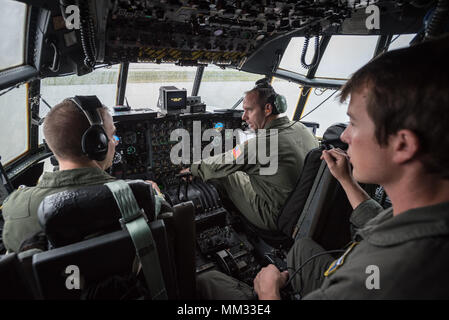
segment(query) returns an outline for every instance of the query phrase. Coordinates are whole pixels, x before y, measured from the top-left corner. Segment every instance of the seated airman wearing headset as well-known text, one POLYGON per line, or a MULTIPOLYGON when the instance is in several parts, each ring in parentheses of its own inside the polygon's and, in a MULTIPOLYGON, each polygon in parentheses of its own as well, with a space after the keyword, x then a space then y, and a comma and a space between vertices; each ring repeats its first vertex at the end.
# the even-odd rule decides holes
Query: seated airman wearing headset
POLYGON ((287 110, 286 100, 282 95, 278 95, 266 79, 260 79, 252 90, 246 92, 243 102, 244 112, 242 118, 257 133, 256 138, 251 139, 228 152, 192 164, 190 170, 193 176, 197 176, 205 181, 212 180, 218 185, 219 189, 224 189, 226 195, 250 223, 263 230, 277 231, 277 217, 288 196, 293 189, 301 171, 305 157, 311 149, 318 147, 318 141, 313 135, 302 123, 290 121, 287 116, 279 116, 287 110), (260 146, 266 146, 266 155, 270 157, 268 163, 262 163, 261 157, 265 156, 264 151, 260 152, 260 146), (228 159, 235 160, 229 163, 228 159))
MULTIPOLYGON (((114 181, 115 178, 107 174, 104 170, 108 169, 112 164, 118 139, 115 135, 115 128, 112 117, 107 108, 103 106, 96 96, 77 96, 67 99, 52 108, 44 120, 44 134, 46 141, 59 163, 59 171, 53 172, 45 172, 36 186, 19 188, 6 199, 3 205, 3 214, 5 221, 3 232, 3 242, 8 251, 18 252, 22 242, 28 239, 42 230, 38 220, 37 213, 38 206, 45 197, 54 193, 84 186, 100 184, 114 181)), ((159 191, 157 185, 150 181, 155 189, 159 191)))
POLYGON ((254 279, 254 289, 241 282, 215 270, 202 273, 198 277, 198 296, 204 299, 251 299, 256 298, 273 300, 281 298, 281 290, 290 284, 295 298, 309 299, 448 299, 449 275, 447 271, 449 252, 449 141, 447 133, 449 97, 449 59, 449 35, 444 37, 402 49, 389 51, 375 58, 352 75, 341 91, 341 102, 350 97, 347 115, 351 121, 339 139, 348 144, 347 153, 337 149, 323 151, 322 157, 326 162, 330 171, 341 184, 354 210, 350 218, 354 233, 353 240, 338 257, 331 256, 332 251, 326 251, 312 239, 297 238, 288 255, 288 270, 280 271, 273 263, 263 268, 254 279), (392 207, 385 210, 360 187, 359 182, 382 185, 391 200, 392 207), (431 57, 418 63, 422 57, 431 57))

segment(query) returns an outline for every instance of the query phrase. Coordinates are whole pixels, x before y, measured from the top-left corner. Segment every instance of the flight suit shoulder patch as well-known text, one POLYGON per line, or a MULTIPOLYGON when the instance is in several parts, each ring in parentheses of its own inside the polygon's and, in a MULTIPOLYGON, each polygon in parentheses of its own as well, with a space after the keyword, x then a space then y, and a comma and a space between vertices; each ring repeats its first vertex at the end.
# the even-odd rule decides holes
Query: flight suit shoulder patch
POLYGON ((236 160, 242 153, 242 151, 239 145, 237 145, 233 150, 232 152, 233 154, 234 159, 236 160))

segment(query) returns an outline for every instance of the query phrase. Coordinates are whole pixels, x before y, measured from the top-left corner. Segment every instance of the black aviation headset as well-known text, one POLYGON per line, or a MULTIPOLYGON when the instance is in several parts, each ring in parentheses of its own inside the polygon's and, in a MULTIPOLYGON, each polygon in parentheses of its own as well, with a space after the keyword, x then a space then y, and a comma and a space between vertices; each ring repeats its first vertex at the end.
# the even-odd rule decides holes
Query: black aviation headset
POLYGON ((269 94, 267 98, 267 102, 271 104, 273 106, 273 110, 272 113, 276 115, 277 114, 284 113, 287 109, 287 104, 286 100, 284 96, 276 93, 274 89, 269 82, 269 79, 265 78, 258 80, 255 84, 255 88, 265 90, 267 90, 269 94))
POLYGON ((82 152, 90 159, 100 161, 105 160, 108 150, 109 139, 103 127, 103 120, 99 111, 103 107, 97 96, 76 96, 70 99, 84 114, 89 122, 90 126, 83 134, 81 142, 82 152))

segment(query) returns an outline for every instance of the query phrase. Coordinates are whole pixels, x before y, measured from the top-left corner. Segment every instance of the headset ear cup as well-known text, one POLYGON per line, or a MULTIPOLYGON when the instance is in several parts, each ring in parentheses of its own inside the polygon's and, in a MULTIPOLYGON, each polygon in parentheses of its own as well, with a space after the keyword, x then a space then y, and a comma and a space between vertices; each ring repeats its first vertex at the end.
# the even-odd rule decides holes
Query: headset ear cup
POLYGON ((285 98, 283 95, 277 94, 274 102, 276 110, 277 110, 279 114, 284 113, 287 109, 287 103, 285 98))
POLYGON ((108 146, 109 140, 103 128, 99 125, 93 125, 83 134, 82 141, 82 145, 81 143, 83 153, 87 155, 90 159, 100 161, 104 160, 108 151, 108 146))

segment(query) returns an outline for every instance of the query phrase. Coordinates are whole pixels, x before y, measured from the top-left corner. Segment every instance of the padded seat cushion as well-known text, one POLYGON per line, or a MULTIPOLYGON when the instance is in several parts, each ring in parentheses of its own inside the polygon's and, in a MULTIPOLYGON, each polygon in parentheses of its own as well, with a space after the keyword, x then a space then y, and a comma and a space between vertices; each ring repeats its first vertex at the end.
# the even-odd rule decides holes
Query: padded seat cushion
POLYGON ((294 228, 305 205, 317 174, 319 168, 321 164, 320 158, 322 153, 323 148, 317 148, 310 151, 305 158, 305 165, 299 179, 298 180, 295 189, 290 193, 280 214, 277 221, 278 227, 281 231, 290 237, 292 237, 294 228))
MULTIPOLYGON (((59 247, 80 241, 91 235, 95 235, 120 229, 119 219, 121 218, 121 214, 111 191, 104 185, 94 185, 72 190, 64 191, 47 196, 41 203, 38 209, 38 219, 48 239, 53 246, 59 247)), ((136 198, 139 207, 143 209, 149 221, 154 221, 154 201, 152 185, 141 180, 137 180, 128 182, 136 198)))
POLYGON ((297 182, 295 187, 287 199, 278 217, 277 223, 279 229, 288 236, 292 237, 294 229, 303 210, 311 191, 320 166, 323 160, 320 159, 323 150, 332 147, 340 148, 346 150, 348 145, 341 141, 340 137, 347 125, 343 123, 338 123, 329 127, 324 133, 322 143, 320 147, 309 151, 304 161, 303 169, 297 182))

